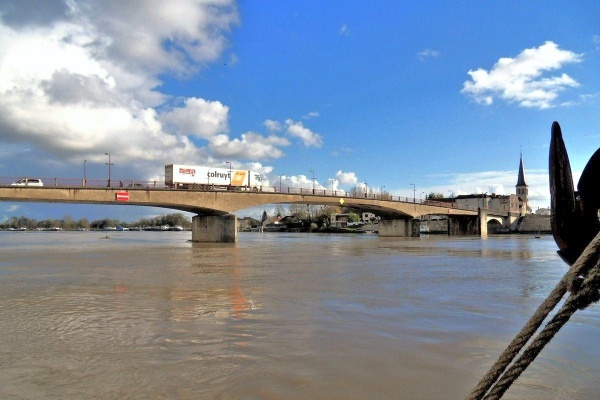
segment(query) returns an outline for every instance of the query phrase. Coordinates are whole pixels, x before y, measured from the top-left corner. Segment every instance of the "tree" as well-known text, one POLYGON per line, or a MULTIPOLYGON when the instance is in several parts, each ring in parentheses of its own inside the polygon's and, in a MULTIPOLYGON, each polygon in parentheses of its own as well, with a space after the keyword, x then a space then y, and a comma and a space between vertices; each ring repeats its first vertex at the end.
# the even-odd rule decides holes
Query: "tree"
POLYGON ((290 215, 294 216, 300 219, 307 219, 308 215, 308 213, 307 206, 303 204, 291 204, 289 207, 289 211, 290 215))
POLYGON ((355 186, 349 190, 348 195, 350 197, 365 197, 366 193, 366 188, 362 186, 355 186))
POLYGON ((348 221, 353 222, 359 222, 360 220, 360 215, 354 212, 350 212, 348 215, 348 221))
POLYGON ((60 227, 65 230, 74 230, 76 223, 71 216, 72 215, 66 214, 60 222, 60 227))
POLYGON ((444 195, 442 193, 438 193, 432 192, 427 195, 427 199, 431 200, 436 199, 443 199, 444 197, 444 195))

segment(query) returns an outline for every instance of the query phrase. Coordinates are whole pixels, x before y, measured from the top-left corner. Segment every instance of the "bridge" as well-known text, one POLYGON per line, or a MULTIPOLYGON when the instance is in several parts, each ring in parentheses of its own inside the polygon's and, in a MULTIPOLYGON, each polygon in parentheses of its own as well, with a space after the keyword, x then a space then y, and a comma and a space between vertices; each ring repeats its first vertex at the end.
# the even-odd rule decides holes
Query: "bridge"
POLYGON ((54 179, 54 186, 11 186, 0 181, 0 201, 22 202, 69 203, 150 206, 181 210, 197 214, 192 219, 192 241, 205 242, 237 242, 237 219, 233 212, 252 207, 268 204, 295 204, 345 206, 372 213, 381 217, 378 232, 381 237, 404 236, 419 236, 419 217, 426 215, 444 215, 448 217, 448 233, 452 235, 461 234, 487 235, 487 222, 493 219, 498 220, 504 227, 509 225, 508 215, 495 214, 481 210, 470 210, 460 209, 448 204, 377 194, 351 196, 346 192, 298 188, 264 187, 259 191, 221 190, 182 190, 166 188, 156 182, 128 183, 123 187, 90 186, 90 182, 71 182, 54 179))

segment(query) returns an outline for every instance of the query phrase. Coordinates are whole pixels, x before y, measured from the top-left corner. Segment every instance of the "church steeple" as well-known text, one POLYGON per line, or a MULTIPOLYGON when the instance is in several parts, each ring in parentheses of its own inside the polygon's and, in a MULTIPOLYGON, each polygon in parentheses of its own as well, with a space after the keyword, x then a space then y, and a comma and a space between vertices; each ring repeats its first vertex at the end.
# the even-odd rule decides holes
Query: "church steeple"
POLYGON ((519 186, 522 186, 527 187, 528 186, 525 181, 524 170, 524 168, 522 154, 521 154, 520 158, 520 162, 518 176, 518 180, 516 185, 517 189, 519 186))
POLYGON ((520 163, 519 167, 518 180, 516 186, 516 194, 519 199, 519 203, 520 215, 524 215, 530 213, 530 208, 528 202, 528 185, 526 184, 525 177, 523 159, 521 152, 520 159, 520 163))

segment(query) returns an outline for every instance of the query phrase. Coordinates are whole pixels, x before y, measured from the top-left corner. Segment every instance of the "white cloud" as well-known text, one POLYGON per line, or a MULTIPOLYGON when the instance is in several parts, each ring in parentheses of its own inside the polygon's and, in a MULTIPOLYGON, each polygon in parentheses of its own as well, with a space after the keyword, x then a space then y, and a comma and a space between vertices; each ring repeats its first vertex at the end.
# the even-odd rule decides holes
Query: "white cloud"
POLYGON ((98 38, 107 38, 109 45, 101 49, 107 58, 116 60, 127 69, 157 71, 176 71, 182 73, 193 71, 200 65, 216 60, 227 46, 227 39, 225 35, 239 20, 234 0, 208 1, 199 0, 171 2, 152 0, 132 2, 123 1, 109 2, 98 0, 87 0, 75 2, 69 2, 74 22, 96 33, 98 38))
POLYGON ((336 174, 336 179, 343 185, 356 185, 358 181, 358 179, 355 173, 353 172, 343 172, 342 170, 338 170, 336 174))
POLYGON ((268 130, 272 132, 276 132, 281 131, 282 128, 280 122, 268 119, 263 123, 268 130))
MULTIPOLYGON (((282 182, 285 182, 289 187, 298 188, 312 188, 313 180, 304 175, 299 175, 295 176, 288 176, 282 177, 282 182)), ((315 179, 315 186, 317 185, 317 181, 315 179)))
POLYGON ((185 100, 185 106, 180 108, 175 108, 171 111, 163 114, 161 120, 167 124, 173 125, 174 131, 184 136, 196 136, 194 137, 209 139, 219 134, 228 133, 228 123, 227 125, 229 108, 218 101, 209 101, 198 98, 189 98, 185 100))
POLYGON ((287 126, 287 133, 291 136, 300 138, 303 142, 306 147, 320 147, 322 144, 322 137, 318 134, 303 126, 302 122, 296 122, 291 119, 287 119, 285 122, 287 126))
POLYGON ((230 139, 225 135, 217 135, 210 140, 209 149, 217 156, 223 158, 236 158, 254 160, 279 158, 283 156, 283 151, 278 148, 289 145, 289 141, 287 139, 275 136, 265 137, 259 134, 252 132, 248 132, 241 135, 241 139, 230 139))
POLYGON ((561 69, 565 64, 582 62, 582 55, 569 51, 560 49, 555 43, 549 41, 537 48, 526 49, 514 58, 500 58, 489 72, 481 68, 467 71, 472 80, 464 82, 461 92, 472 97, 481 104, 491 105, 496 97, 511 103, 517 103, 523 107, 544 109, 554 106, 559 93, 569 87, 578 87, 578 83, 568 75, 564 73, 559 76, 545 76, 545 72, 561 69))
POLYGON ((420 61, 424 62, 431 58, 436 58, 440 56, 440 54, 438 51, 430 49, 425 49, 418 53, 417 54, 417 58, 418 57, 420 61))
POLYGON ((339 34, 343 36, 348 36, 350 32, 346 24, 344 24, 340 27, 339 34))
POLYGON ((317 117, 320 115, 319 112, 315 111, 311 112, 310 112, 302 117, 304 119, 309 119, 317 117))
POLYGON ((596 47, 596 49, 600 50, 600 35, 593 35, 592 40, 596 47))

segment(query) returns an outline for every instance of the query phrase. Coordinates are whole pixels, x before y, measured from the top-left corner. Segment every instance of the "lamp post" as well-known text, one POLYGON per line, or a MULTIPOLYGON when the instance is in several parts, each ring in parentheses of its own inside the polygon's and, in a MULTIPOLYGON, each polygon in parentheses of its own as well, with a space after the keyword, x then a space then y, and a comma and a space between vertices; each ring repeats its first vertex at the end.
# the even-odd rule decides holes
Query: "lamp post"
POLYGON ((423 196, 425 193, 426 192, 421 192, 420 197, 420 202, 422 202, 423 196))
POLYGON ((315 194, 315 183, 314 170, 310 170, 310 171, 312 174, 312 178, 311 178, 313 182, 313 194, 315 194))
POLYGON ((230 183, 229 181, 229 185, 230 187, 232 182, 231 169, 231 162, 227 161, 226 160, 226 164, 229 164, 229 177, 230 183))
POLYGON ((111 166, 115 164, 112 164, 111 161, 111 157, 110 153, 106 153, 104 154, 108 156, 108 163, 104 163, 107 165, 108 165, 108 187, 111 187, 111 166))
POLYGON ((383 194, 384 192, 383 188, 384 190, 385 186, 386 185, 381 186, 380 193, 382 200, 383 198, 383 194))
POLYGON ((83 182, 83 186, 86 186, 86 180, 87 182, 86 175, 86 167, 87 159, 84 159, 83 169, 84 173, 83 182))
POLYGON ((280 194, 282 190, 282 177, 286 175, 284 174, 280 174, 279 177, 279 190, 280 194))
POLYGON ((411 183, 409 184, 413 186, 413 203, 416 203, 416 188, 415 184, 411 183))

